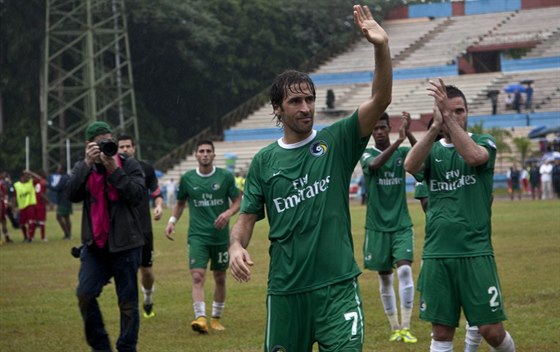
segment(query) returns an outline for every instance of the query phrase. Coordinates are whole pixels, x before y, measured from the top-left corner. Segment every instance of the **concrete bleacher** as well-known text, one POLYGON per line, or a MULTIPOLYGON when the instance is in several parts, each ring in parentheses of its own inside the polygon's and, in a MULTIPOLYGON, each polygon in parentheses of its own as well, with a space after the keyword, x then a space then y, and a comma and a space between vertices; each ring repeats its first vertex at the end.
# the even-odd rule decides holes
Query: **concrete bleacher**
MULTIPOLYGON (((526 10, 433 19, 422 18, 414 20, 385 22, 381 25, 389 32, 391 50, 394 66, 392 103, 388 110, 390 116, 399 116, 403 110, 409 112, 415 120, 422 115, 431 113, 434 100, 427 95, 428 78, 442 77, 446 84, 455 84, 466 94, 469 106, 469 124, 483 123, 484 128, 507 128, 514 134, 508 141, 514 153, 500 153, 500 162, 496 164, 496 173, 505 172, 512 164, 511 158, 515 156, 515 147, 511 141, 515 137, 526 136, 530 130, 538 126, 560 124, 560 32, 559 23, 560 7, 533 10, 526 10), (457 75, 457 65, 451 63, 471 45, 487 45, 527 39, 540 41, 523 60, 502 60, 502 72, 462 75, 457 75), (534 80, 533 113, 516 114, 503 109, 506 95, 502 90, 506 86, 526 79, 534 80), (491 103, 487 96, 488 90, 500 90, 498 105, 500 115, 491 116, 491 103)), ((348 52, 329 60, 312 74, 317 89, 315 128, 320 129, 338 120, 341 116, 352 112, 371 95, 371 82, 374 65, 372 45, 363 39, 355 43, 348 52), (334 110, 326 109, 326 91, 332 88, 336 97, 334 110)), ((215 143, 216 153, 215 165, 225 168, 227 155, 231 153, 237 156, 235 170, 245 171, 258 150, 282 137, 282 130, 275 126, 271 104, 266 104, 225 133, 226 141, 215 143)), ((196 168, 197 162, 194 156, 190 156, 167 172, 164 178, 178 178, 186 171, 196 168)), ((419 140, 423 135, 424 131, 418 131, 414 133, 419 140)), ((397 132, 391 134, 391 140, 396 140, 397 132)))
POLYGON ((550 7, 546 8, 529 9, 515 12, 510 16, 509 20, 499 24, 492 32, 491 35, 486 36, 477 44, 484 45, 540 41, 545 40, 560 28, 560 22, 557 21, 560 16, 560 7, 550 7))

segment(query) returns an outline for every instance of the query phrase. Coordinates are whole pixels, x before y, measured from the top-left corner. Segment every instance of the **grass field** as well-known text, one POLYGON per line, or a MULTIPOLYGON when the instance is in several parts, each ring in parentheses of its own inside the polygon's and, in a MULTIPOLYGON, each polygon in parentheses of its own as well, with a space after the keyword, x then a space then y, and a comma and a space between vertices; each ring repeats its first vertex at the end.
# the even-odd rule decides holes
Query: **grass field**
MULTIPOLYGON (((74 240, 64 242, 53 213, 49 213, 47 233, 50 242, 21 243, 21 234, 18 229, 10 232, 17 243, 0 246, 0 351, 88 351, 75 295, 79 261, 70 256, 70 247, 79 243, 79 210, 74 216, 74 240)), ((505 324, 515 340, 518 351, 560 351, 560 201, 516 201, 496 200, 493 210, 493 240, 508 318, 505 324)), ((148 320, 141 318, 138 351, 262 351, 265 317, 265 298, 268 263, 267 225, 263 222, 258 223, 249 250, 255 262, 251 282, 244 284, 237 283, 228 275, 228 294, 223 322, 227 330, 202 336, 191 331, 189 324, 193 317, 190 293, 190 277, 186 262, 186 236, 176 235, 176 242, 169 241, 163 236, 164 221, 154 224, 156 291, 154 296, 156 317, 148 320)), ((429 351, 430 325, 418 319, 418 294, 415 303, 412 330, 420 341, 414 346, 388 342, 389 328, 380 303, 376 273, 364 272, 360 278, 366 321, 366 338, 364 351, 429 351)), ((99 300, 113 344, 118 334, 118 312, 113 284, 107 285, 99 300)), ((356 257, 361 267, 365 208, 354 203, 351 208, 356 257)), ((424 218, 418 203, 412 202, 410 208, 415 228, 416 258, 420 258, 424 234, 424 218)), ((463 323, 455 338, 455 351, 462 351, 464 329, 463 323)), ((210 277, 206 284, 207 303, 212 301, 213 281, 210 277)), ((186 233, 187 216, 183 216, 178 225, 179 232, 186 233)), ((412 266, 416 278, 419 271, 419 260, 412 266)), ((488 347, 483 344, 480 351, 487 351, 488 347)), ((163 219, 169 219, 168 210, 163 219)))

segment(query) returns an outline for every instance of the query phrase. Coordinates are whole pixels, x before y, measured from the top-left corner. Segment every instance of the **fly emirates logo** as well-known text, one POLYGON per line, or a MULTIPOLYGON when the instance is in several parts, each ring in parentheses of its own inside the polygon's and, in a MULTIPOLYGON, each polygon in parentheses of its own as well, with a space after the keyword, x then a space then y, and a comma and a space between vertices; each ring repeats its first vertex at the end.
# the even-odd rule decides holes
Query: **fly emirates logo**
POLYGON ((452 170, 446 172, 445 175, 446 181, 430 180, 430 191, 434 192, 447 191, 452 191, 460 188, 464 186, 473 185, 477 182, 475 175, 462 175, 460 170, 452 170))
POLYGON ((330 180, 330 176, 312 183, 308 182, 308 173, 304 177, 293 180, 292 184, 296 192, 297 193, 282 199, 281 197, 273 199, 273 202, 277 212, 281 213, 288 209, 296 207, 299 203, 315 197, 320 193, 325 192, 328 188, 330 180))
POLYGON ((385 186, 398 185, 402 184, 402 178, 398 177, 395 177, 395 173, 387 171, 383 173, 383 177, 378 178, 378 184, 382 186, 385 186))
POLYGON ((224 204, 224 200, 222 199, 213 199, 213 195, 209 193, 203 193, 202 195, 202 199, 200 200, 195 199, 193 203, 195 207, 203 207, 220 206, 224 204))

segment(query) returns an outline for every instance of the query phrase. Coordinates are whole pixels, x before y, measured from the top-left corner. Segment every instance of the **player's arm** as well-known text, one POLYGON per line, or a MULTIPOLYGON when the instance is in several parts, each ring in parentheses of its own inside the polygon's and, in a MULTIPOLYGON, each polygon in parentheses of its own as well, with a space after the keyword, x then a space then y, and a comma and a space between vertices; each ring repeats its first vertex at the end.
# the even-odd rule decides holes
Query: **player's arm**
POLYGON ((153 211, 154 219, 156 221, 160 220, 163 214, 163 196, 160 191, 160 193, 154 199, 154 207, 153 211))
MULTIPOLYGON (((380 154, 372 160, 368 166, 369 170, 372 171, 376 170, 382 167, 390 158, 393 154, 407 137, 411 135, 409 131, 410 121, 410 116, 407 112, 403 112, 402 119, 403 117, 403 122, 399 130, 399 138, 380 154)), ((414 144, 416 141, 414 138, 414 144)))
POLYGON ((411 121, 411 117, 409 112, 404 111, 402 112, 403 124, 406 124, 405 130, 406 136, 412 148, 417 142, 417 140, 410 130, 411 121))
POLYGON ((435 140, 437 137, 443 124, 442 114, 436 106, 434 106, 433 113, 433 122, 424 137, 414 145, 407 155, 404 164, 405 170, 409 173, 413 175, 423 170, 424 168, 424 162, 428 156, 435 140))
POLYGON ((447 97, 445 85, 442 79, 440 78, 438 83, 430 81, 430 86, 427 88, 431 91, 430 95, 434 97, 440 111, 443 117, 443 124, 449 134, 455 148, 469 166, 474 167, 481 165, 487 162, 490 156, 487 149, 475 143, 464 129, 452 116, 452 112, 447 103, 448 99, 447 97))
POLYGON ((239 197, 232 199, 231 205, 230 206, 227 210, 223 212, 215 219, 214 226, 217 229, 222 229, 229 223, 229 219, 235 214, 239 211, 241 202, 241 196, 237 196, 239 197))
POLYGON ((258 218, 257 214, 242 213, 239 216, 230 233, 230 238, 229 253, 231 273, 234 278, 235 279, 240 282, 245 282, 249 281, 251 273, 249 267, 253 265, 253 262, 246 248, 248 247, 253 232, 254 226, 258 218))
POLYGON ((165 232, 166 237, 170 240, 174 240, 173 234, 175 231, 175 227, 182 214, 186 204, 186 200, 178 200, 173 208, 171 217, 169 218, 168 223, 166 227, 165 232))
POLYGON ((389 105, 391 101, 392 87, 392 64, 391 60, 387 34, 379 24, 374 19, 368 7, 364 6, 354 5, 353 10, 354 21, 356 25, 370 43, 374 44, 375 52, 375 64, 374 79, 372 85, 372 95, 368 100, 362 103, 358 109, 358 114, 360 126, 360 137, 367 137, 372 133, 373 129, 379 118, 389 105))

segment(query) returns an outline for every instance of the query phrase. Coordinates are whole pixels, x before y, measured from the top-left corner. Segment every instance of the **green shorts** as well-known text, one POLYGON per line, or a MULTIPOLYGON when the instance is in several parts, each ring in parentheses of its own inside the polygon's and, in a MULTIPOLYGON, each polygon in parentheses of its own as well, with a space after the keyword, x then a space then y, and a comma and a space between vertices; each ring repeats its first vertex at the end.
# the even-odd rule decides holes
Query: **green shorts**
POLYGON ((364 268, 377 271, 389 271, 393 269, 397 261, 404 260, 413 261, 414 253, 414 240, 413 227, 394 232, 377 232, 373 230, 367 229, 364 244, 364 268))
POLYGON ((62 205, 58 205, 56 210, 56 214, 59 216, 68 216, 72 214, 73 212, 72 208, 72 204, 71 204, 67 206, 62 205))
POLYGON ((220 245, 209 245, 196 241, 189 241, 188 248, 189 269, 206 269, 209 260, 211 263, 210 270, 215 271, 226 271, 229 266, 228 244, 227 243, 220 245))
POLYGON ((358 282, 355 278, 310 291, 296 294, 267 296, 267 320, 264 352, 311 352, 314 342, 318 342, 321 351, 343 351, 347 352, 362 351, 364 332, 363 310, 358 282))
POLYGON ((475 326, 498 323, 506 319, 500 285, 494 258, 493 256, 482 256, 478 257, 430 259, 424 259, 418 281, 417 288, 420 293, 420 318, 438 324, 458 327, 462 307, 466 318, 471 326, 475 326))

